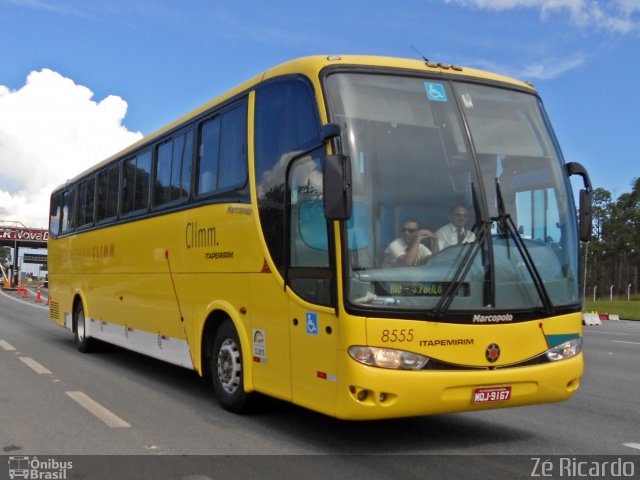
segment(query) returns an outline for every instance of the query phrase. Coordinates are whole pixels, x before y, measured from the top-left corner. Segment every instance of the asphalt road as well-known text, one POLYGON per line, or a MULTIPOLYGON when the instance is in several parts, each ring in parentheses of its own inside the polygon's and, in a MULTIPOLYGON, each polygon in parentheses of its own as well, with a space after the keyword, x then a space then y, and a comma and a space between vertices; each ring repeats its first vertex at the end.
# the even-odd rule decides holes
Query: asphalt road
MULTIPOLYGON (((50 322, 47 308, 35 303, 33 295, 27 302, 13 293, 0 293, 0 446, 5 456, 140 455, 116 463, 113 457, 75 457, 75 473, 84 472, 82 478, 114 478, 120 467, 119 479, 141 467, 150 476, 129 478, 218 478, 204 472, 248 478, 532 478, 537 460, 559 462, 559 458, 592 459, 599 455, 611 455, 635 461, 635 472, 640 478, 640 322, 607 322, 597 327, 585 327, 585 372, 580 390, 570 401, 556 404, 376 422, 343 422, 278 401, 265 399, 256 413, 240 417, 222 410, 215 401, 212 391, 195 373, 110 346, 90 355, 76 351, 71 333, 50 322), (188 457, 177 460, 171 455, 214 455, 218 457, 188 457)), ((0 462, 0 479, 8 473, 0 462)))

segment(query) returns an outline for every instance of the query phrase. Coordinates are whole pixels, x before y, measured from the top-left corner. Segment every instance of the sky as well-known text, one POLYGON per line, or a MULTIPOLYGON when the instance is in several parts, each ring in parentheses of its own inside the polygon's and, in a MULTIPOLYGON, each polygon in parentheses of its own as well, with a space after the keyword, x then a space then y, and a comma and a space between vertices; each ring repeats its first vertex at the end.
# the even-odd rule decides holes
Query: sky
POLYGON ((640 176, 640 19, 640 0, 315 0, 178 0, 0 0, 0 220, 17 221, 34 228, 47 227, 49 193, 57 185, 227 90, 277 64, 301 56, 321 54, 365 54, 417 58, 416 50, 432 61, 485 69, 532 82, 540 93, 567 161, 578 161, 588 169, 594 186, 609 190, 615 198, 631 190, 631 179, 640 176))

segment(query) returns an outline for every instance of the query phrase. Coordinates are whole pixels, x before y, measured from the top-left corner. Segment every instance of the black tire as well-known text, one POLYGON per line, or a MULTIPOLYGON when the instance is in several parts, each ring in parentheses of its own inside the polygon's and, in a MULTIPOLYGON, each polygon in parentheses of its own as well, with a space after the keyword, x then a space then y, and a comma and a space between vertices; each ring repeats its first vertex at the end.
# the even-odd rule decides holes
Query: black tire
POLYGON ((82 303, 78 303, 74 311, 74 316, 73 321, 74 325, 75 341, 78 350, 83 353, 88 353, 94 350, 95 344, 94 340, 86 336, 86 320, 83 308, 82 303))
POLYGON ((218 328, 213 341, 210 359, 210 371, 214 391, 219 402, 224 409, 236 413, 243 413, 249 411, 253 402, 254 394, 245 392, 243 377, 244 372, 241 346, 237 332, 231 320, 226 318, 218 328))

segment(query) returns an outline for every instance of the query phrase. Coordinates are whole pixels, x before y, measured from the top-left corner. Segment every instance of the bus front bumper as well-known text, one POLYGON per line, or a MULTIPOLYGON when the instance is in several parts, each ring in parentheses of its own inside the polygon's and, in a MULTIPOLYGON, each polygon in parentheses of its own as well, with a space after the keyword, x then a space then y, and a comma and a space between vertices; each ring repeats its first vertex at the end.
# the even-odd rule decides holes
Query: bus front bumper
POLYGON ((401 371, 365 366, 353 360, 346 353, 341 356, 340 371, 347 375, 340 375, 336 411, 336 418, 360 420, 405 417, 511 407, 567 400, 578 390, 583 369, 583 353, 569 359, 533 366, 489 370, 439 371, 401 371))

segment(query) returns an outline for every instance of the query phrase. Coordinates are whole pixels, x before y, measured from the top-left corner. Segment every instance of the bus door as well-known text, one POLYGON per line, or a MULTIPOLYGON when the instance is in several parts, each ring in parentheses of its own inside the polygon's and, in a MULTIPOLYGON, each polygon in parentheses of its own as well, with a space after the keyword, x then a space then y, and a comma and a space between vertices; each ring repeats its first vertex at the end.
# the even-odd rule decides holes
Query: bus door
POLYGON ((334 409, 337 383, 337 346, 338 324, 331 298, 333 273, 330 262, 327 222, 324 216, 322 192, 322 158, 319 152, 296 159, 289 170, 288 179, 288 257, 286 277, 289 302, 289 321, 291 349, 292 396, 295 403, 329 413, 334 409))

